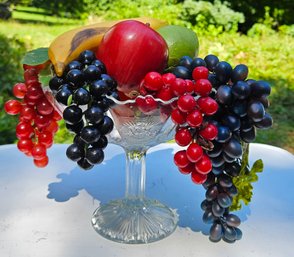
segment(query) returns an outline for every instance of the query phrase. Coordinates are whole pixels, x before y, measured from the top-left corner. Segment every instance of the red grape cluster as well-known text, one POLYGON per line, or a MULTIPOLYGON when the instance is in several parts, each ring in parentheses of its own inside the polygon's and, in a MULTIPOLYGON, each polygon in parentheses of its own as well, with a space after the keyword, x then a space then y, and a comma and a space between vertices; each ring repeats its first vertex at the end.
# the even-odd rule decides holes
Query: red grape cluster
POLYGON ((48 163, 47 149, 51 147, 53 143, 53 138, 58 129, 58 125, 57 121, 61 119, 61 116, 56 112, 51 104, 47 99, 42 89, 38 78, 39 72, 39 67, 35 66, 25 66, 24 67, 24 83, 18 83, 13 86, 13 95, 20 100, 8 100, 5 104, 5 110, 8 114, 13 115, 19 114, 19 122, 16 127, 16 135, 18 139, 17 147, 22 152, 34 159, 34 164, 38 167, 45 167, 48 163))
POLYGON ((172 111, 171 116, 172 120, 178 126, 175 136, 175 140, 177 144, 183 147, 187 147, 187 149, 181 150, 176 153, 174 157, 174 162, 178 167, 180 172, 184 174, 191 174, 192 181, 197 184, 201 184, 205 182, 207 178, 207 174, 212 170, 212 164, 210 159, 203 150, 211 145, 210 141, 216 138, 218 131, 216 126, 205 119, 206 116, 210 116, 217 112, 218 106, 217 102, 209 96, 212 90, 212 86, 208 78, 209 71, 205 66, 200 66, 193 69, 192 76, 193 80, 192 83, 193 87, 189 92, 185 92, 179 96, 177 103, 177 107, 172 111))

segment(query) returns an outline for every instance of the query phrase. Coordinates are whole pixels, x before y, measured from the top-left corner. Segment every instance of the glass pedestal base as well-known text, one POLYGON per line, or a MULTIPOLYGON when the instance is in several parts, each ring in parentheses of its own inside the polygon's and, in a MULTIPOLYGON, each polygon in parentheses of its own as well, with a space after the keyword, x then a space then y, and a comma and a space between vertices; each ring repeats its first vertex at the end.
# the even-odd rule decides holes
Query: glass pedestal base
POLYGON ((95 230, 102 236, 110 240, 122 243, 135 244, 141 244, 153 242, 164 238, 171 234, 176 228, 178 221, 178 215, 175 210, 169 208, 158 201, 144 198, 124 198, 126 199, 115 200, 100 206, 94 213, 92 219, 92 224, 95 230))

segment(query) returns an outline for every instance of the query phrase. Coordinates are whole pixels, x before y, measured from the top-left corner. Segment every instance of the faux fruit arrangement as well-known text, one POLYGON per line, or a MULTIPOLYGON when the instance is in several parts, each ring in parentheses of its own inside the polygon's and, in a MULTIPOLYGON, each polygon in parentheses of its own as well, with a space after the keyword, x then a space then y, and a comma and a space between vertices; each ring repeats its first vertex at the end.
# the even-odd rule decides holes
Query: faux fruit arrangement
POLYGON ((54 134, 58 131, 58 121, 63 118, 69 131, 75 135, 72 143, 66 151, 67 157, 86 170, 104 161, 104 150, 108 143, 107 135, 113 130, 114 124, 107 111, 119 100, 124 101, 133 98, 139 110, 145 114, 151 115, 159 107, 154 99, 171 102, 171 109, 167 111, 176 126, 175 141, 182 149, 174 154, 174 162, 181 173, 190 175, 194 183, 203 185, 206 190, 206 199, 200 204, 203 211, 203 221, 211 225, 209 240, 216 242, 222 240, 231 243, 243 237, 239 227, 240 219, 230 211, 241 208, 241 200, 248 204, 252 195, 252 183, 258 179, 256 173, 262 171, 262 160, 256 161, 250 170, 248 163, 248 144, 254 141, 257 129, 269 129, 272 124, 272 117, 265 111, 269 105, 270 85, 265 81, 256 81, 248 78, 248 67, 242 63, 234 67, 214 55, 208 55, 203 59, 198 57, 198 39, 194 32, 183 27, 168 25, 164 22, 150 18, 137 19, 110 22, 91 25, 69 31, 56 38, 48 48, 37 49, 27 53, 23 60, 24 74, 24 82, 16 84, 13 88, 13 93, 18 100, 9 100, 5 105, 5 109, 8 114, 19 115, 19 122, 16 128, 17 144, 18 149, 28 156, 32 156, 37 167, 44 167, 48 164, 47 149, 52 146, 54 134))

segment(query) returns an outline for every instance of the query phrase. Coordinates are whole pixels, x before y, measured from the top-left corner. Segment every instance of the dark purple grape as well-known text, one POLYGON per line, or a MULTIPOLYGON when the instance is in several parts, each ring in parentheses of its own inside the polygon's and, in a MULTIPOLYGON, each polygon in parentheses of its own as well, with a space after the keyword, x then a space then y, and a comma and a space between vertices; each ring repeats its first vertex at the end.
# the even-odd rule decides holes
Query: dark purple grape
POLYGON ((233 112, 240 117, 243 117, 247 115, 247 101, 245 100, 241 101, 243 100, 239 100, 237 101, 233 104, 232 109, 233 112))
POLYGON ((273 123, 273 120, 270 114, 266 113, 265 114, 262 120, 258 122, 255 123, 254 126, 260 129, 267 129, 271 127, 273 123))
POLYGON ((229 80, 231 76, 232 72, 232 68, 230 64, 224 61, 220 61, 215 67, 215 71, 214 69, 217 79, 222 83, 227 83, 229 80))
POLYGON ((235 228, 236 234, 236 240, 240 240, 242 237, 242 232, 239 228, 235 228))
POLYGON ((95 166, 91 164, 84 158, 80 159, 77 163, 79 166, 79 167, 85 170, 88 170, 93 168, 95 166))
POLYGON ((102 122, 104 118, 104 113, 102 109, 97 106, 93 105, 95 106, 92 106, 85 111, 84 114, 87 121, 92 124, 98 124, 102 122))
POLYGON ((218 155, 220 156, 214 157, 215 158, 210 157, 211 163, 212 161, 212 166, 215 167, 221 167, 225 162, 225 161, 222 156, 223 155, 218 155))
POLYGON ((60 77, 56 76, 55 76, 51 78, 49 82, 49 88, 54 92, 52 93, 56 93, 61 87, 64 82, 64 79, 60 77))
POLYGON ((242 156, 242 147, 240 143, 236 139, 232 137, 229 142, 225 144, 223 150, 229 157, 234 158, 238 158, 242 156))
POLYGON ((238 162, 233 162, 235 163, 229 163, 226 165, 225 166, 225 172, 229 175, 233 177, 235 177, 239 175, 240 174, 241 166, 238 162))
POLYGON ((234 242, 236 240, 237 234, 235 230, 235 228, 229 226, 225 226, 224 231, 224 239, 225 239, 229 242, 234 242))
POLYGON ((205 201, 202 201, 201 205, 201 209, 204 211, 209 210, 210 211, 212 206, 212 202, 207 200, 203 200, 205 201))
POLYGON ((232 185, 231 187, 227 188, 226 187, 226 192, 229 196, 233 198, 234 197, 238 194, 238 190, 237 190, 236 186, 232 185))
POLYGON ((216 167, 218 168, 214 167, 212 169, 212 173, 216 176, 217 176, 223 173, 223 171, 222 167, 216 167))
POLYGON ((247 99, 251 92, 251 87, 246 83, 248 82, 242 81, 237 81, 232 87, 232 93, 235 97, 236 98, 242 100, 247 99))
POLYGON ((79 88, 74 92, 73 97, 73 101, 78 105, 87 105, 91 100, 91 96, 89 92, 89 91, 84 88, 79 88))
POLYGON ((69 71, 66 76, 66 80, 69 84, 72 89, 76 89, 83 86, 84 84, 84 75, 81 70, 75 69, 73 69, 69 71))
POLYGON ((228 127, 231 131, 236 131, 240 129, 241 123, 241 122, 238 116, 231 114, 229 115, 225 115, 222 120, 223 124, 228 127))
POLYGON ((218 189, 217 186, 213 185, 215 186, 211 186, 206 192, 206 196, 205 194, 207 200, 210 201, 214 200, 218 195, 219 191, 218 193, 218 189))
POLYGON ((232 88, 230 86, 226 85, 221 85, 217 90, 216 97, 217 101, 222 104, 226 105, 230 105, 232 103, 233 97, 232 92, 232 88))
POLYGON ((106 81, 102 80, 96 80, 91 83, 89 89, 90 93, 95 97, 100 97, 108 93, 109 89, 108 85, 107 85, 106 81))
POLYGON ((212 208, 212 212, 215 217, 220 217, 224 214, 225 210, 225 209, 218 204, 217 201, 213 201, 212 208))
POLYGON ((217 129, 218 127, 218 132, 217 136, 215 140, 216 141, 219 143, 225 143, 229 141, 232 135, 231 130, 230 131, 229 127, 225 126, 218 126, 217 129))
POLYGON ((66 66, 65 71, 66 72, 70 71, 68 70, 76 69, 81 70, 82 68, 82 64, 78 61, 75 60, 71 62, 66 66))
POLYGON ((99 164, 103 162, 104 158, 104 154, 103 150, 97 147, 90 147, 86 149, 85 157, 88 162, 93 165, 99 164))
POLYGON ((204 212, 202 219, 204 223, 209 224, 211 224, 218 218, 214 216, 211 210, 208 210, 204 212))
POLYGON ((75 105, 71 105, 71 106, 66 107, 64 111, 63 112, 63 118, 65 121, 67 123, 72 125, 77 123, 81 121, 83 114, 82 109, 75 105))
POLYGON ((194 68, 202 66, 206 67, 206 62, 201 58, 197 58, 199 57, 195 58, 194 58, 191 63, 191 70, 194 70, 194 68))
POLYGON ((103 120, 101 124, 99 124, 99 130, 102 135, 104 135, 108 134, 113 130, 114 124, 111 118, 105 115, 103 120))
POLYGON ((184 66, 185 67, 189 70, 191 70, 191 66, 193 59, 189 56, 183 56, 179 61, 178 65, 180 66, 184 66))
POLYGON ((220 206, 224 208, 226 208, 230 207, 232 203, 232 199, 228 194, 224 193, 221 193, 217 195, 217 201, 220 206))
POLYGON ((72 97, 73 92, 70 88, 68 84, 63 84, 56 94, 55 97, 56 101, 57 101, 62 104, 64 105, 68 105, 68 101, 70 97, 71 95, 72 97))
POLYGON ((66 127, 68 131, 73 133, 75 134, 79 134, 82 129, 84 126, 84 122, 85 121, 81 120, 77 123, 72 125, 73 124, 70 124, 66 123, 66 127))
POLYGON ((223 226, 219 223, 215 223, 211 226, 209 236, 210 241, 214 242, 218 242, 222 239, 223 235, 223 226))
POLYGON ((211 73, 209 73, 208 78, 208 79, 210 82, 213 88, 217 88, 221 85, 217 78, 215 74, 211 73))
POLYGON ((105 81, 108 87, 108 90, 112 91, 116 89, 117 87, 117 82, 111 77, 107 74, 102 74, 101 76, 101 80, 105 81))
POLYGON ((73 138, 73 143, 79 146, 79 147, 84 149, 86 145, 86 143, 81 139, 79 135, 75 135, 74 140, 73 138))
POLYGON ((177 66, 173 68, 172 73, 178 78, 186 79, 190 79, 191 77, 191 71, 187 68, 183 66, 177 66))
POLYGON ((87 65, 91 64, 95 59, 95 55, 94 52, 93 52, 89 50, 86 50, 81 53, 80 54, 78 58, 79 61, 84 64, 87 65))
POLYGON ((248 74, 248 68, 247 66, 243 64, 240 64, 236 66, 233 70, 231 78, 232 82, 243 81, 247 78, 248 74))
POLYGON ((210 54, 211 55, 207 55, 204 59, 204 60, 206 64, 206 66, 209 70, 209 71, 213 72, 215 70, 216 66, 219 62, 219 60, 217 56, 210 54))
POLYGON ((98 141, 100 137, 101 134, 97 128, 93 126, 86 126, 81 130, 80 135, 81 139, 85 141, 86 143, 91 144, 98 141))
POLYGON ((254 122, 258 122, 262 120, 265 114, 265 110, 263 104, 259 101, 253 101, 249 103, 247 110, 247 114, 254 122))
POLYGON ((252 129, 253 125, 253 123, 249 117, 245 117, 241 119, 241 125, 240 129, 245 132, 250 131, 252 129))
POLYGON ((89 81, 89 80, 91 81, 100 79, 101 74, 101 70, 96 66, 94 65, 90 65, 86 67, 84 71, 85 79, 89 81))
POLYGON ((95 59, 97 60, 94 60, 91 64, 96 66, 96 67, 100 69, 100 70, 103 74, 107 73, 105 65, 99 60, 95 59))
POLYGON ((233 158, 229 156, 225 153, 223 151, 222 156, 225 161, 225 162, 230 163, 234 162, 236 158, 233 158))
POLYGON ((214 147, 213 148, 211 151, 207 151, 207 155, 210 157, 215 157, 219 156, 222 152, 222 144, 216 143, 218 142, 213 142, 214 147))
POLYGON ((267 97, 267 95, 263 95, 259 98, 257 99, 263 104, 264 108, 268 108, 270 105, 270 103, 267 97))
POLYGON ((241 221, 239 217, 233 214, 229 214, 225 216, 226 221, 227 225, 228 225, 232 227, 238 227, 240 225, 241 221))
POLYGON ((108 144, 108 140, 106 136, 102 135, 97 142, 95 142, 92 144, 90 144, 94 147, 97 147, 103 150, 104 149, 105 149, 108 144))
POLYGON ((271 89, 271 88, 268 82, 264 81, 255 81, 250 85, 251 89, 251 95, 255 97, 259 98, 263 95, 270 95, 271 89))
POLYGON ((240 136, 243 141, 247 143, 250 143, 254 141, 256 137, 256 132, 255 127, 252 127, 250 130, 246 131, 246 132, 241 130, 240 132, 240 136))
POLYGON ((223 174, 218 177, 218 181, 221 186, 225 188, 228 188, 232 186, 233 184, 231 177, 225 174, 223 174))
POLYGON ((84 152, 83 147, 82 149, 79 145, 75 144, 71 144, 67 149, 66 152, 66 156, 71 160, 76 162, 83 158, 84 156, 84 152))

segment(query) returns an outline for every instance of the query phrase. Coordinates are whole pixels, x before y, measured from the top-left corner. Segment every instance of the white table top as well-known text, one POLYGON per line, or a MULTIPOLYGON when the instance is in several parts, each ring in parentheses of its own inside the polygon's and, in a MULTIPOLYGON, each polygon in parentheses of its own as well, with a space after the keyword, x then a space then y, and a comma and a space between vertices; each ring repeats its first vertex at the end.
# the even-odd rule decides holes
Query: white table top
POLYGON ((87 172, 81 170, 72 162, 65 157, 66 145, 54 145, 49 151, 50 164, 44 169, 35 168, 31 159, 18 152, 15 145, 5 145, 0 147, 0 257, 105 257, 112 256, 143 257, 156 256, 179 257, 195 256, 200 257, 212 256, 235 257, 248 257, 252 256, 261 257, 293 257, 294 231, 294 156, 282 149, 266 145, 256 144, 251 145, 250 162, 262 158, 265 165, 264 172, 259 175, 259 181, 254 184, 254 194, 252 203, 236 213, 243 219, 240 227, 243 232, 243 239, 233 244, 228 244, 223 242, 211 243, 205 235, 208 231, 210 226, 202 222, 202 211, 199 206, 204 197, 205 192, 202 186, 197 186, 191 182, 190 178, 179 173, 172 162, 172 153, 178 147, 173 144, 162 144, 150 150, 147 159, 147 183, 146 188, 148 197, 157 199, 177 210, 180 216, 179 226, 172 235, 160 241, 145 245, 129 245, 112 242, 101 237, 93 229, 90 222, 93 211, 97 208, 99 203, 122 197, 124 193, 124 170, 125 164, 122 149, 113 145, 109 145, 106 151, 106 159, 104 163, 87 172))

